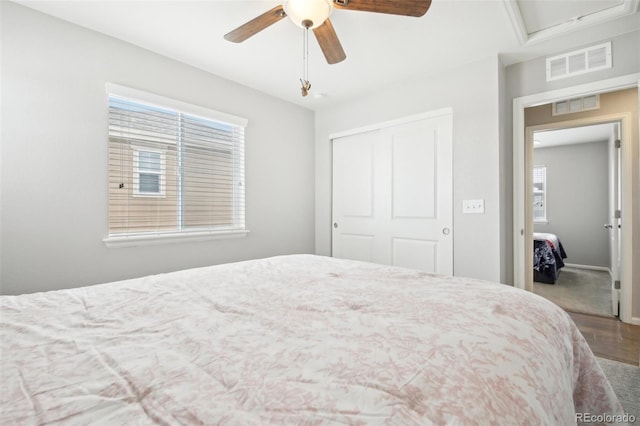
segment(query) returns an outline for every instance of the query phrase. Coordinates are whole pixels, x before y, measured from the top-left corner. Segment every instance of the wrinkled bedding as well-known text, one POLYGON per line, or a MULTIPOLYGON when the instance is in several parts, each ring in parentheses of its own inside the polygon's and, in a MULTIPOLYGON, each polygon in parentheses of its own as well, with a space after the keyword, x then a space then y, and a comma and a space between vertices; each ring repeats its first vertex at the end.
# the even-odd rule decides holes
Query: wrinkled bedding
POLYGON ((0 424, 225 424, 232 425, 331 424, 456 425, 491 424, 575 425, 577 413, 591 413, 609 421, 623 411, 589 347, 567 314, 543 298, 508 286, 469 279, 432 275, 417 271, 309 255, 293 255, 187 270, 83 288, 0 298, 1 319, 0 424))

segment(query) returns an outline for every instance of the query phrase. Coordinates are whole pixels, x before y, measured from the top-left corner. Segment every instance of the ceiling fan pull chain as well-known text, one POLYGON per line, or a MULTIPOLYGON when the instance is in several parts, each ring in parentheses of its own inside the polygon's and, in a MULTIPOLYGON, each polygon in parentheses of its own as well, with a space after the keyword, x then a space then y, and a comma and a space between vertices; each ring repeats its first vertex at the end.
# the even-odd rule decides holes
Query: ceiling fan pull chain
POLYGON ((308 72, 308 34, 310 25, 306 25, 304 29, 303 28, 304 33, 303 38, 303 77, 301 80, 302 87, 301 88, 301 92, 303 97, 308 95, 311 85, 309 81, 308 72))
POLYGON ((308 58, 308 29, 306 28, 304 29, 303 30, 303 47, 302 51, 303 55, 303 80, 307 81, 308 79, 308 62, 307 64, 308 58))

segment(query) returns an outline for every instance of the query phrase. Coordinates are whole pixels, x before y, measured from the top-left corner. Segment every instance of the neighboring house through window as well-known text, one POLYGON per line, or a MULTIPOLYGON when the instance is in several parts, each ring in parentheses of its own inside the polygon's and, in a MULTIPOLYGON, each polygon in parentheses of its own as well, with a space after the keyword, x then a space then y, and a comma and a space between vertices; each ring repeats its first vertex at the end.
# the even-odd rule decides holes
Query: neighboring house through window
POLYGON ((534 222, 547 222, 546 205, 547 192, 546 183, 546 166, 535 166, 533 169, 533 218, 534 222))
POLYGON ((166 238, 209 238, 213 236, 240 236, 246 234, 244 219, 244 135, 245 119, 117 85, 108 85, 109 101, 109 215, 107 245, 140 243, 146 240, 160 240, 166 238))

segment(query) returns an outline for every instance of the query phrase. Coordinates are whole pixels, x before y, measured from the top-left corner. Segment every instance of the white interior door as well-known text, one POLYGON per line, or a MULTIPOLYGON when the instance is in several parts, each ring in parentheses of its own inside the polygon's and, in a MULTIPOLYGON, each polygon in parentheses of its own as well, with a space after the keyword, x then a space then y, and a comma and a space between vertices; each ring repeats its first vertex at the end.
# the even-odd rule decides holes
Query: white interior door
POLYGON ((333 139, 333 214, 332 255, 336 257, 381 263, 452 275, 453 270, 452 199, 452 115, 448 113, 333 139))
POLYGON ((619 316, 620 289, 621 247, 621 225, 620 214, 616 214, 621 211, 620 193, 621 185, 621 169, 620 144, 615 143, 621 139, 620 123, 615 123, 613 129, 612 141, 610 144, 610 184, 609 223, 605 224, 605 228, 608 228, 610 236, 611 294, 612 306, 612 312, 614 316, 619 316))

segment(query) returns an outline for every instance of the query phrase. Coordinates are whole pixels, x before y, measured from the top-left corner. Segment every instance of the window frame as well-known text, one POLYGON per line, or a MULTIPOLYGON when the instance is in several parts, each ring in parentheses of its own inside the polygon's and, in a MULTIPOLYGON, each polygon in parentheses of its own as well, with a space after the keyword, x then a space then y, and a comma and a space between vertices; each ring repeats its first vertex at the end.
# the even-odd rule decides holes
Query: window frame
POLYGON ((135 197, 166 198, 166 151, 161 149, 149 148, 137 145, 131 145, 133 160, 133 173, 132 180, 134 188, 133 195, 135 197), (153 170, 141 170, 139 166, 139 156, 140 152, 160 153, 160 170, 157 172, 153 170), (140 191, 140 173, 159 175, 159 191, 157 192, 140 191))
POLYGON ((533 182, 532 197, 534 202, 532 206, 532 218, 534 223, 548 223, 547 196, 548 189, 547 186, 547 169, 546 165, 538 165, 533 167, 532 172, 532 184, 533 182), (542 170, 543 181, 538 183, 541 183, 543 187, 541 196, 542 198, 542 203, 543 217, 536 217, 535 212, 536 193, 535 191, 536 179, 536 170, 542 170))
MULTIPOLYGON (((245 196, 244 147, 245 143, 244 130, 248 124, 247 119, 136 89, 111 83, 105 83, 106 99, 105 103, 106 115, 109 116, 109 98, 114 97, 133 102, 148 104, 173 110, 180 113, 243 129, 239 140, 240 144, 235 143, 231 145, 234 155, 233 166, 238 172, 234 173, 233 190, 234 201, 233 224, 228 227, 211 227, 187 230, 183 229, 148 232, 110 233, 110 224, 107 220, 103 243, 110 248, 153 245, 182 242, 245 237, 249 232, 246 226, 245 218, 246 210, 245 196), (236 204, 242 207, 236 210, 236 204), (239 174, 240 180, 236 179, 239 174)), ((134 153, 140 151, 161 152, 161 195, 144 192, 140 193, 138 167, 133 167, 134 174, 133 178, 134 184, 133 197, 142 197, 158 198, 166 196, 166 153, 162 149, 147 147, 143 144, 133 143, 129 146, 134 153), (138 178, 137 185, 135 182, 136 174, 138 178)), ((107 205, 111 205, 108 199, 107 205)))

